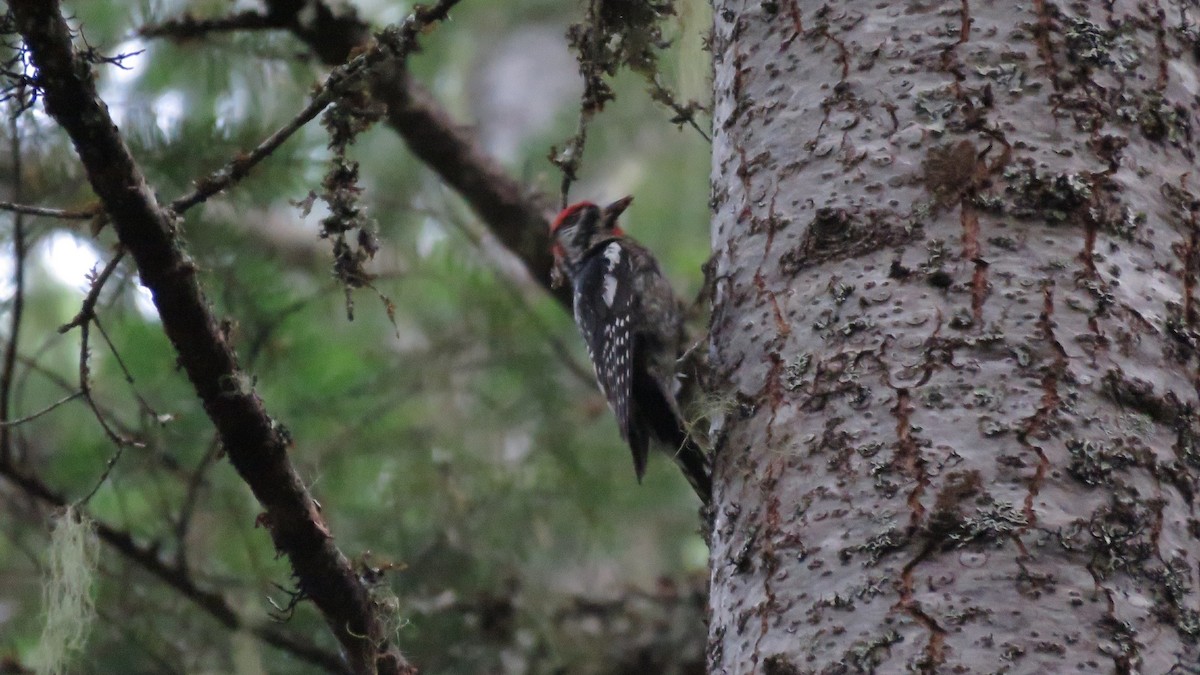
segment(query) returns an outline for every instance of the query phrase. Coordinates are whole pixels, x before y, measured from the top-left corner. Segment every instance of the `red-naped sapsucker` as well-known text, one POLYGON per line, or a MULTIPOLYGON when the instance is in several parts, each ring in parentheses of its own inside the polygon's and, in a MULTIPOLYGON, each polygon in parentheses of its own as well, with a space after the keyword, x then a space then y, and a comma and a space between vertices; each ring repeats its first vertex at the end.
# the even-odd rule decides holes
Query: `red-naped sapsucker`
POLYGON ((711 500, 711 469, 706 455, 686 431, 675 395, 677 390, 676 369, 684 338, 682 307, 650 251, 623 233, 616 220, 633 199, 628 196, 603 208, 587 201, 574 204, 561 211, 552 226, 556 278, 569 280, 573 290, 574 317, 584 339, 598 383, 616 417, 621 434, 631 447, 636 475, 640 481, 645 471, 650 441, 654 438, 671 454, 705 505, 711 500))

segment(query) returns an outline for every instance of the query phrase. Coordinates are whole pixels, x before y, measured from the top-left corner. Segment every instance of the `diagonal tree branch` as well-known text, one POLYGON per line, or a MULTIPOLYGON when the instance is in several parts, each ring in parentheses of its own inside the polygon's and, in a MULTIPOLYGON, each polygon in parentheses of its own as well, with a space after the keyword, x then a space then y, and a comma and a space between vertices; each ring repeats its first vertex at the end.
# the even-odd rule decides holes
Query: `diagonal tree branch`
MULTIPOLYGON (((302 592, 312 598, 338 639, 354 672, 415 673, 390 640, 380 608, 346 556, 337 548, 317 506, 287 457, 289 442, 285 429, 269 416, 219 326, 196 277, 196 266, 186 252, 172 212, 160 206, 96 91, 91 67, 73 48, 71 33, 61 14, 58 0, 10 0, 9 6, 38 74, 33 82, 41 89, 46 112, 69 134, 94 191, 103 202, 121 242, 135 260, 143 284, 150 289, 164 329, 218 433, 232 464, 266 510, 263 519, 278 550, 288 556, 302 592)), ((417 11, 404 25, 395 58, 402 60, 414 47, 419 28, 444 18, 456 0, 441 0, 431 8, 417 11)))
MULTIPOLYGON (((550 288, 551 257, 547 213, 552 207, 544 196, 532 194, 494 159, 480 149, 475 138, 461 125, 397 62, 377 69, 372 81, 372 94, 388 107, 387 122, 404 140, 412 152, 463 198, 480 220, 486 224, 500 242, 522 261, 532 277, 569 310, 571 304, 569 289, 565 287, 555 290, 550 288)), ((319 0, 265 0, 267 12, 263 21, 287 29, 303 42, 327 65, 339 65, 357 50, 364 49, 371 39, 369 27, 351 8, 335 10, 319 0)), ((175 33, 163 30, 170 22, 155 26, 156 35, 175 33)))
POLYGON ((570 290, 565 285, 556 290, 550 287, 551 254, 546 199, 530 194, 493 159, 479 148, 475 138, 466 132, 405 69, 396 64, 388 64, 393 67, 378 68, 372 84, 372 94, 387 105, 387 122, 405 141, 411 151, 464 199, 474 212, 489 228, 500 242, 522 261, 532 277, 552 294, 566 309, 571 307, 570 290))

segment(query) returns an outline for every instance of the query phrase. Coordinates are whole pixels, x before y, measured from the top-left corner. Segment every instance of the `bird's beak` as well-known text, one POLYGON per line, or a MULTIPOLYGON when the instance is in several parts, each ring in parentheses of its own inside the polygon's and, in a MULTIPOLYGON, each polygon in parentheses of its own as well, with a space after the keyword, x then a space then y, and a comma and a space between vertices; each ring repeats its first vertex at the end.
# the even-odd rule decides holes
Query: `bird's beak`
POLYGON ((613 221, 630 205, 634 197, 630 195, 609 204, 603 209, 606 220, 613 221))

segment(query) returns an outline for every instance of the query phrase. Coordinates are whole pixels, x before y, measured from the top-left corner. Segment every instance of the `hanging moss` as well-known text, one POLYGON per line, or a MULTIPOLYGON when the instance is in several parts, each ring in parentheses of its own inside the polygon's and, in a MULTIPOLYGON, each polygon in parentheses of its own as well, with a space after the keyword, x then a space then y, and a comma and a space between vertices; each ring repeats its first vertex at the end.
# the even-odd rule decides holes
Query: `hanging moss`
POLYGON ((43 590, 43 598, 46 620, 40 640, 31 660, 39 675, 65 673, 71 655, 81 650, 85 644, 95 613, 93 588, 98 561, 99 543, 94 534, 92 522, 69 506, 58 520, 51 536, 43 590))

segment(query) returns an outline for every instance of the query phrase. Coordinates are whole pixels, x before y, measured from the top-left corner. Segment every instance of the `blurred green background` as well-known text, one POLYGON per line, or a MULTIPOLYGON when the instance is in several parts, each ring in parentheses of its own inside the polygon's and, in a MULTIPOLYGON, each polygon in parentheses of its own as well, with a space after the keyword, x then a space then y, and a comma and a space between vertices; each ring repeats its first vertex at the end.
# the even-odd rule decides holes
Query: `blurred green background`
MULTIPOLYGON (((331 275, 330 243, 317 237, 321 206, 305 217, 293 203, 319 187, 329 154, 324 130, 313 122, 233 189, 188 212, 183 231, 216 314, 229 319, 234 342, 268 409, 295 437, 292 459, 310 485, 344 553, 396 566, 380 592, 396 594, 400 647, 426 673, 612 672, 646 644, 703 645, 703 609, 690 590, 704 585, 707 550, 698 534, 697 501, 669 460, 655 457, 640 487, 570 317, 489 240, 461 201, 408 153, 396 133, 381 125, 360 137, 350 156, 362 163, 363 202, 381 235, 377 288, 396 304, 395 328, 371 290, 355 292, 355 319, 347 321, 344 290, 331 275)), ((146 296, 126 263, 102 295, 98 316, 136 382, 131 386, 94 329, 91 360, 95 398, 115 426, 147 445, 128 449, 87 507, 93 518, 129 532, 167 561, 183 559, 196 583, 221 592, 247 617, 261 621, 292 584, 286 560, 276 558, 251 493, 217 451, 213 429, 181 372, 146 296)), ((89 43, 106 56, 142 51, 98 72, 100 91, 160 198, 167 201, 289 120, 327 70, 285 32, 226 35, 183 43, 135 38, 137 27, 184 13, 211 17, 256 6, 254 2, 79 0, 64 3, 89 43)), ((423 51, 410 62, 415 75, 528 187, 556 197, 560 178, 545 156, 574 132, 581 84, 563 33, 585 13, 582 1, 465 2, 423 40, 423 51)), ((571 197, 599 201, 635 194, 625 228, 656 251, 683 298, 696 297, 707 252, 709 146, 695 131, 671 125, 672 113, 651 101, 640 77, 626 73, 614 79, 618 97, 591 126, 584 165, 571 197)), ((232 634, 177 593, 107 547, 100 556, 99 619, 72 673, 306 673, 318 670, 243 633, 232 634)), ((55 332, 78 311, 92 266, 112 256, 111 227, 94 236, 86 223, 26 217, 29 257, 13 416, 33 413, 76 388, 80 334, 55 332)), ((40 585, 50 522, 47 508, 0 480, 0 659, 27 660, 41 633, 40 585)), ((13 431, 24 465, 71 501, 94 487, 116 449, 81 402, 75 401, 13 431)), ((69 142, 38 107, 21 118, 24 202, 81 209, 93 200, 69 142)), ((707 4, 688 0, 664 29, 674 45, 661 55, 662 77, 681 99, 708 102, 707 4)), ((0 213, 0 338, 11 340, 12 215, 0 213)), ((314 608, 302 604, 283 628, 332 652, 337 647, 314 608)), ((404 18, 407 3, 355 0, 360 15, 376 27, 404 18)), ((0 175, 11 193, 13 164, 1 151, 0 175)))

